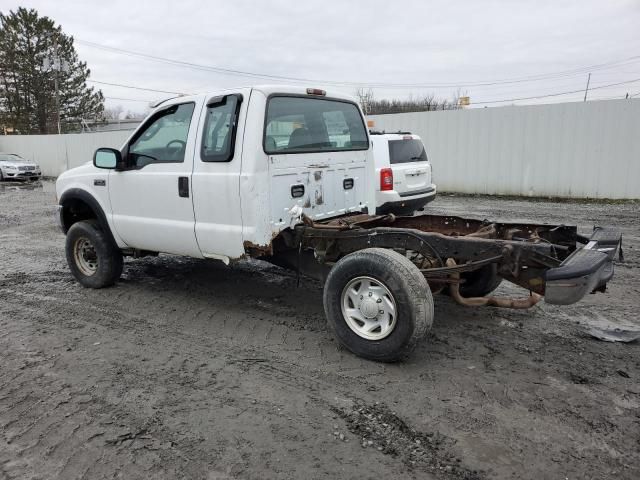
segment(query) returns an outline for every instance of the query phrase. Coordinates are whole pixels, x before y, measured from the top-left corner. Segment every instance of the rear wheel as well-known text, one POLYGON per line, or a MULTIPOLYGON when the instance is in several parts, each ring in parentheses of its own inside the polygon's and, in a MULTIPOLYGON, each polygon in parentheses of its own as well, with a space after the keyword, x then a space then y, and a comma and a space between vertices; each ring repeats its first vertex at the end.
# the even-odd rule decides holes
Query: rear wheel
POLYGON ((394 251, 377 248, 370 248, 350 254, 338 261, 329 273, 324 289, 324 307, 328 322, 341 344, 357 355, 368 359, 388 362, 401 360, 411 353, 419 341, 423 339, 432 325, 434 313, 432 296, 425 278, 414 264, 404 256, 394 251))
POLYGON ((83 286, 91 288, 101 288, 114 284, 121 275, 123 267, 123 259, 121 251, 113 244, 96 220, 87 220, 74 223, 67 233, 66 242, 66 255, 68 264, 73 275, 83 286))
POLYGON ((477 270, 461 274, 461 278, 465 280, 465 282, 460 284, 459 291, 462 297, 466 298, 477 297, 482 297, 487 295, 494 291, 500 284, 502 279, 498 274, 498 268, 496 264, 490 264, 484 266, 477 270))

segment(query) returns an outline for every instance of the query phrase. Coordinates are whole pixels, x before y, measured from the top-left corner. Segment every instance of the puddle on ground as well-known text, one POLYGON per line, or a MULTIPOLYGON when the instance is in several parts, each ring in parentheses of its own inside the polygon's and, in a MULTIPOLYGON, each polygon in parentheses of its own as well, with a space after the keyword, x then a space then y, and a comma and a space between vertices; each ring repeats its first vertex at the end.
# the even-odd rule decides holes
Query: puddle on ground
POLYGON ((0 192, 5 192, 25 190, 43 190, 43 181, 38 181, 6 180, 0 182, 0 192))

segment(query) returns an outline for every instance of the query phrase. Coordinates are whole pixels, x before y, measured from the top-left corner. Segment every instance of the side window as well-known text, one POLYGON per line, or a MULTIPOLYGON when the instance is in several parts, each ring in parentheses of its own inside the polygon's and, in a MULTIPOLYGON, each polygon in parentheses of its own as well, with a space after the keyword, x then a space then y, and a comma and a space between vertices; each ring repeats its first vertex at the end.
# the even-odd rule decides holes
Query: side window
POLYGON ((184 159, 189 128, 195 104, 190 102, 185 104, 174 105, 158 113, 146 127, 146 128, 138 133, 129 146, 129 157, 133 166, 140 167, 152 163, 182 163, 184 159))
POLYGON ((208 103, 207 108, 201 147, 201 160, 207 162, 228 162, 233 158, 235 143, 235 138, 237 119, 241 97, 234 95, 229 95, 208 103))

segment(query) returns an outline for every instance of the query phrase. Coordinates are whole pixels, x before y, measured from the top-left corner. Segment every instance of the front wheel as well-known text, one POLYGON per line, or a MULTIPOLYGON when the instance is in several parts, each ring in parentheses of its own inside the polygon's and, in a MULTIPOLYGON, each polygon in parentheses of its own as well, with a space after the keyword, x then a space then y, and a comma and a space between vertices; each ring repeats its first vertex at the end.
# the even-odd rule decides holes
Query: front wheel
POLYGON ((336 263, 329 273, 324 289, 324 307, 328 322, 340 343, 356 355, 372 360, 390 362, 406 358, 426 335, 432 324, 434 315, 432 295, 425 279, 419 270, 409 259, 395 251, 377 248, 371 248, 349 254, 336 263))
POLYGON ((66 234, 66 255, 68 264, 72 273, 81 285, 90 288, 101 288, 114 284, 121 275, 123 267, 123 258, 121 252, 113 243, 95 220, 88 220, 74 223, 66 234))

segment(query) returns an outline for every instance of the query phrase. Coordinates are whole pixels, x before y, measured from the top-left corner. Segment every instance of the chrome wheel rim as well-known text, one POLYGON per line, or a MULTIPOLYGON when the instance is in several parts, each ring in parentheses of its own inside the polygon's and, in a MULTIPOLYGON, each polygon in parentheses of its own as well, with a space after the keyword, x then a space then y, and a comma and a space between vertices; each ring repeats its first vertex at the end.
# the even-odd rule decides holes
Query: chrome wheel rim
POLYGON ((87 276, 91 276, 96 273, 98 266, 98 260, 94 245, 87 238, 82 237, 77 239, 74 245, 74 259, 77 266, 83 275, 87 276))
POLYGON ((367 276, 360 276, 351 280, 343 289, 341 297, 341 303, 343 318, 351 330, 362 338, 369 340, 380 340, 391 334, 395 327, 397 318, 395 299, 387 287, 380 281, 367 276))

